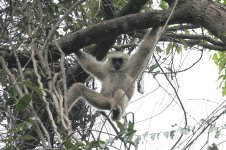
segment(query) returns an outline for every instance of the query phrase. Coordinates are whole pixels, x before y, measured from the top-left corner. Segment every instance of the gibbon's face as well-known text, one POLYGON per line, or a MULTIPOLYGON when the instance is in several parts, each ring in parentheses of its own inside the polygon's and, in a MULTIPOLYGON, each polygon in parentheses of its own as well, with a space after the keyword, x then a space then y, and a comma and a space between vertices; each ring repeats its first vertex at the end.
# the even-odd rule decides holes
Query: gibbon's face
POLYGON ((112 58, 112 60, 111 58, 112 64, 115 69, 116 70, 120 70, 121 66, 122 68, 123 62, 123 58, 112 58))
POLYGON ((129 56, 127 54, 120 52, 113 52, 115 53, 110 53, 108 56, 108 64, 110 65, 109 67, 111 71, 124 71, 126 69, 128 58, 129 60, 129 56))

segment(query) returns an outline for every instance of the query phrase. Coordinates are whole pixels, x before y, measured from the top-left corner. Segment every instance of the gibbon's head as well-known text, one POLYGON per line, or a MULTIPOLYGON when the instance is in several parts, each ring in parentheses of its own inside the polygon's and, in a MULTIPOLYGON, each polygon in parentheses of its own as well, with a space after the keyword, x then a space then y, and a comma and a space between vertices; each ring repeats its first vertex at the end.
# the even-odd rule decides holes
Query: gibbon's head
POLYGON ((124 71, 126 69, 128 58, 129 60, 129 55, 125 53, 117 51, 118 52, 111 52, 111 53, 107 55, 107 64, 110 66, 108 66, 111 72, 112 71, 124 71))

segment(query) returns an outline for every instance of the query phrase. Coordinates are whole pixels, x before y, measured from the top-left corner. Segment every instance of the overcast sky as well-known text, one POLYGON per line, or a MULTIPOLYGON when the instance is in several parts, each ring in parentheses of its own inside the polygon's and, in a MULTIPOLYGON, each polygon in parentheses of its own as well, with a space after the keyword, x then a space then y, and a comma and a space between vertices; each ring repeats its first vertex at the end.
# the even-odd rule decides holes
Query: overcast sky
MULTIPOLYGON (((152 75, 145 75, 145 94, 141 95, 136 92, 136 93, 132 99, 134 102, 129 105, 127 112, 134 112, 136 124, 135 127, 138 131, 136 132, 141 135, 147 132, 150 133, 160 133, 159 140, 155 139, 154 141, 150 140, 143 142, 147 143, 138 148, 143 150, 146 145, 146 149, 158 150, 166 150, 170 148, 175 142, 178 137, 174 140, 170 140, 170 138, 165 138, 167 132, 165 131, 178 130, 178 126, 183 127, 184 120, 184 116, 182 111, 179 105, 174 102, 178 102, 177 98, 174 100, 171 98, 175 95, 172 89, 166 80, 162 75, 158 75, 157 79, 172 97, 171 97, 161 88, 155 91, 158 85, 155 79, 153 79, 152 75), (147 119, 152 117, 152 119, 147 119), (141 121, 146 119, 146 121, 141 121)), ((177 80, 179 84, 179 95, 181 99, 188 114, 188 125, 193 126, 200 122, 201 119, 205 119, 216 107, 226 99, 221 96, 221 89, 216 88, 219 86, 219 82, 217 82, 218 75, 218 71, 217 67, 211 59, 211 54, 213 53, 204 52, 201 61, 197 63, 194 67, 187 71, 177 74, 177 80)), ((194 50, 192 51, 188 51, 188 55, 178 56, 178 62, 183 62, 182 69, 186 68, 195 62, 200 56, 200 52, 194 50)), ((200 149, 206 141, 207 135, 205 134, 195 145, 194 150, 200 149)), ((226 137, 221 135, 219 139, 214 139, 214 133, 210 137, 210 145, 213 142, 217 143, 221 143, 226 137)), ((223 125, 226 121, 223 117, 217 122, 222 125, 223 125)), ((150 135, 148 139, 149 139, 154 135, 150 135)), ((224 143, 224 147, 226 147, 226 143, 224 143)), ((223 144, 220 145, 223 147, 223 144)), ((176 61, 175 64, 177 66, 176 61)))

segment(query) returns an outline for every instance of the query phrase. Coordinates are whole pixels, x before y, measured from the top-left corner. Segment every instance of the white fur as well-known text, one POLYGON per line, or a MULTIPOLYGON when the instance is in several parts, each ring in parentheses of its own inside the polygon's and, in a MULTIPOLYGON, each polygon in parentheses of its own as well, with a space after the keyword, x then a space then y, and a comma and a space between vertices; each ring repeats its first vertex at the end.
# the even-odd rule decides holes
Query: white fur
POLYGON ((102 88, 100 94, 86 87, 80 83, 74 83, 69 89, 67 94, 69 110, 78 98, 81 96, 91 105, 99 109, 108 110, 112 110, 112 120, 119 120, 124 113, 129 101, 132 97, 134 92, 134 84, 135 78, 141 69, 145 59, 153 48, 154 43, 158 37, 158 33, 160 32, 160 28, 154 28, 147 34, 138 49, 135 54, 130 57, 126 54, 121 52, 116 52, 110 53, 107 57, 107 61, 103 62, 98 61, 93 57, 84 52, 80 51, 76 51, 77 59, 80 64, 85 71, 98 78, 102 83, 102 88), (112 62, 112 58, 123 58, 123 63, 120 69, 116 70, 113 66, 112 62))

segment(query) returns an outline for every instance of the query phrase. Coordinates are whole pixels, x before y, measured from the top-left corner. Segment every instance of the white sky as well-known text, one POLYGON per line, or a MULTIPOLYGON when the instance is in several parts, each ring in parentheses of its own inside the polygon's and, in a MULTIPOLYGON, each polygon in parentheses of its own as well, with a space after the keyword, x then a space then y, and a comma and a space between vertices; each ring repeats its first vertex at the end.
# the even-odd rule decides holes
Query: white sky
MULTIPOLYGON (((217 67, 211 59, 211 53, 204 52, 203 56, 200 62, 190 70, 184 72, 177 75, 177 79, 180 87, 179 92, 180 99, 181 99, 188 114, 188 125, 192 126, 198 123, 201 119, 205 119, 217 106, 225 100, 221 95, 221 89, 216 88, 220 85, 217 81, 218 75, 218 71, 217 67)), ((173 127, 171 126, 176 124, 182 127, 184 122, 183 113, 180 107, 174 102, 164 111, 160 113, 166 106, 172 102, 172 98, 171 98, 161 89, 160 89, 142 98, 135 102, 130 104, 127 109, 127 112, 135 112, 135 122, 136 120, 135 128, 138 134, 142 135, 146 132, 151 133, 158 133, 163 132, 170 131, 174 129, 177 130, 178 128, 177 126, 173 127), (142 122, 138 122, 145 119, 150 118, 159 113, 161 114, 151 119, 142 122)), ((167 150, 174 144, 178 137, 173 140, 164 137, 163 133, 161 133, 159 139, 151 140, 149 136, 147 141, 140 145, 139 149, 163 150, 167 150)), ((141 95, 136 92, 134 96, 131 101, 133 101, 156 89, 158 86, 155 79, 153 79, 152 75, 145 75, 145 94, 141 95)), ((191 51, 186 60, 182 68, 186 68, 196 61, 200 56, 200 52, 196 51, 191 51)), ((157 76, 158 81, 162 84, 164 88, 168 87, 166 90, 172 94, 173 94, 172 88, 168 85, 166 79, 161 75, 157 76)), ((201 148, 206 141, 207 136, 206 133, 202 139, 195 143, 195 145, 192 149, 196 150, 201 148)), ((220 136, 218 140, 214 138, 214 133, 210 138, 209 144, 213 144, 211 142, 220 143, 226 139, 225 135, 220 136)), ((223 122, 222 118, 218 121, 221 125, 225 124, 225 118, 223 122)), ((220 145, 220 148, 226 147, 226 143, 220 145)), ((178 102, 177 98, 175 101, 178 102)))

